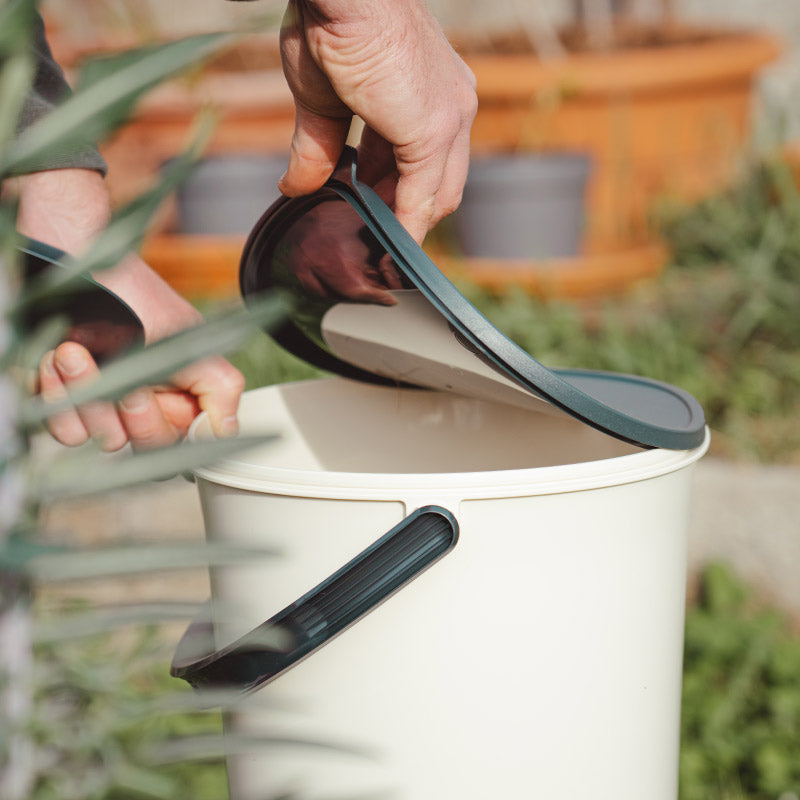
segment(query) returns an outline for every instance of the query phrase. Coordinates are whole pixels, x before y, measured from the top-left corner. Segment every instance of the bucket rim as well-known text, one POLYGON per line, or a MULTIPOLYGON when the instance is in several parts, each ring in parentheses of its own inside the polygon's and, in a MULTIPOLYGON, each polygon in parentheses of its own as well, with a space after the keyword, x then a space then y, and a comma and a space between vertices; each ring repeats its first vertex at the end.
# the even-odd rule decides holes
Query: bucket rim
MULTIPOLYGON (((632 453, 574 463, 506 469, 457 472, 361 472, 323 469, 303 469, 248 463, 239 456, 229 457, 215 464, 194 469, 193 476, 212 484, 259 493, 313 498, 398 501, 404 498, 493 499, 577 492, 628 484, 659 477, 685 468, 696 462, 707 452, 710 442, 710 431, 706 425, 703 443, 690 450, 671 450, 663 448, 642 449, 632 453)), ((333 377, 262 387, 252 392, 275 390, 282 386, 344 380, 333 377)), ((187 436, 190 441, 200 438, 197 431, 207 417, 204 411, 194 421, 187 436)))

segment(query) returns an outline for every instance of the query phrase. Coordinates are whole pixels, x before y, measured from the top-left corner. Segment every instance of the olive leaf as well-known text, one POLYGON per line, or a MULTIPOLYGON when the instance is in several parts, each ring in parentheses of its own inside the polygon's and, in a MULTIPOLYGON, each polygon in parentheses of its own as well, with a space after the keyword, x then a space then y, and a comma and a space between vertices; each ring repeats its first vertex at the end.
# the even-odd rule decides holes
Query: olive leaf
POLYGON ((28 128, 25 134, 8 146, 0 159, 0 175, 37 171, 53 151, 89 146, 106 136, 126 119, 142 96, 161 82, 196 64, 233 41, 233 35, 225 33, 213 33, 187 37, 162 44, 138 48, 89 62, 80 73, 74 94, 58 107, 28 128))

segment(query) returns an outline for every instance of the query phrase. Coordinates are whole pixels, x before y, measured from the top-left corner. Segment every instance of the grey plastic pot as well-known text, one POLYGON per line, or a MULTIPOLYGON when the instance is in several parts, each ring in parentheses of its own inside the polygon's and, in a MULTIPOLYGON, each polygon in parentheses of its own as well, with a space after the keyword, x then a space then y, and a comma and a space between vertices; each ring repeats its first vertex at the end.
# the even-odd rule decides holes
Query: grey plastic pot
POLYGON ((242 154, 213 156, 202 161, 190 177, 177 191, 179 229, 184 234, 243 234, 249 232, 264 210, 281 196, 276 184, 287 167, 287 158, 283 155, 242 154))
POLYGON ((456 234, 463 254, 468 257, 512 259, 542 259, 575 256, 579 251, 585 220, 585 190, 591 167, 590 156, 581 153, 520 154, 481 156, 472 159, 461 206, 454 216, 456 234))

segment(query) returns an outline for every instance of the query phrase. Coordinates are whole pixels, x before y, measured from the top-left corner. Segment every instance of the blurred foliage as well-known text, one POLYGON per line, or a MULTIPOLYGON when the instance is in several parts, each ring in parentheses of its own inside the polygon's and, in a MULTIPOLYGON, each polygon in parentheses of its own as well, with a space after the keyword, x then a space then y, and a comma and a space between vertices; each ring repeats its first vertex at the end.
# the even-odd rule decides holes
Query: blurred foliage
POLYGON ((190 703, 174 701, 192 697, 190 687, 169 677, 168 666, 172 644, 155 625, 114 632, 39 644, 36 654, 36 684, 38 693, 31 728, 36 747, 36 783, 30 800, 219 800, 228 796, 223 756, 201 760, 186 760, 167 765, 157 764, 153 754, 178 738, 184 742, 222 736, 221 712, 186 710, 190 703), (179 709, 170 714, 170 704, 179 709))
POLYGON ((750 591, 722 564, 709 567, 703 575, 699 600, 687 615, 684 663, 680 800, 774 800, 800 797, 800 680, 800 637, 792 633, 786 619, 775 610, 759 607, 750 591))
MULTIPOLYGON (((51 459, 34 458, 25 445, 58 404, 47 406, 26 391, 24 377, 61 338, 67 327, 51 313, 36 329, 20 329, 31 307, 59 308, 91 285, 86 274, 111 266, 138 244, 163 197, 188 173, 210 131, 201 125, 195 141, 153 188, 118 211, 85 255, 53 267, 28 285, 19 286, 13 199, 3 196, 0 208, 0 296, 3 300, 0 345, 1 429, 20 446, 0 442, 0 576, 0 623, 7 636, 0 651, 0 793, 4 800, 112 800, 139 798, 216 800, 226 795, 219 713, 202 710, 204 699, 169 677, 163 641, 155 632, 178 612, 184 621, 197 609, 139 608, 124 596, 113 609, 93 608, 82 616, 65 607, 46 618, 33 614, 32 596, 41 594, 42 583, 74 579, 68 573, 77 565, 96 573, 98 551, 81 550, 62 538, 56 546, 43 540, 36 521, 37 503, 66 495, 72 498, 159 478, 218 459, 225 449, 247 447, 246 439, 205 442, 200 450, 187 445, 102 457, 96 445, 55 453, 51 459), (55 570, 43 577, 31 566, 47 558, 55 570)), ((75 93, 16 137, 13 123, 34 75, 30 42, 36 0, 10 0, 0 5, 0 178, 46 167, 51 156, 106 135, 120 124, 145 93, 162 81, 195 66, 233 39, 228 33, 194 36, 85 63, 75 93)), ((212 321, 145 347, 135 347, 104 365, 100 378, 75 390, 63 405, 119 398, 135 387, 154 383, 201 357, 235 348, 263 325, 269 326, 283 314, 283 304, 275 298, 244 312, 218 314, 212 321)), ((126 566, 138 564, 140 574, 162 567, 151 543, 139 542, 105 561, 104 577, 115 578, 126 566)), ((234 700, 228 695, 215 703, 226 707, 234 700)), ((192 563, 214 561, 196 553, 192 563)))
POLYGON ((265 333, 259 332, 250 337, 245 346, 230 354, 229 359, 244 375, 246 380, 246 389, 250 390, 262 386, 294 381, 305 380, 322 376, 322 372, 289 353, 278 345, 265 333))

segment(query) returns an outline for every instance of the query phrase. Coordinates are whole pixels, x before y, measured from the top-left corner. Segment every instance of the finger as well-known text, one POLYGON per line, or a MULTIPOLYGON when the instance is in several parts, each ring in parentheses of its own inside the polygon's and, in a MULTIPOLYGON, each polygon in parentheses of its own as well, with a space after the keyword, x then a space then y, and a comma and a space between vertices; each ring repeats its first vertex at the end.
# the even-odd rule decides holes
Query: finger
POLYGON ((309 110, 297 102, 295 128, 290 151, 289 164, 286 172, 279 181, 279 188, 282 193, 290 197, 308 194, 320 188, 327 180, 333 172, 344 148, 350 124, 350 117, 338 118, 321 116, 309 110))
POLYGON ((178 433, 165 417, 153 391, 149 389, 139 389, 125 397, 119 404, 119 415, 134 449, 141 450, 167 446, 177 441, 179 437, 178 433))
POLYGON ((207 413, 213 433, 219 437, 233 436, 238 432, 238 423, 236 415, 240 398, 245 384, 243 375, 225 359, 219 356, 212 356, 190 365, 174 375, 172 381, 175 386, 195 396, 201 409, 207 413))
POLYGON ((395 206, 395 198, 399 176, 395 167, 372 187, 383 201, 393 209, 395 206))
POLYGON ((432 227, 436 211, 436 197, 443 180, 445 164, 442 160, 431 157, 412 167, 400 164, 400 176, 397 183, 394 209, 396 217, 418 244, 422 243, 428 231, 432 227))
MULTIPOLYGON (((127 441, 127 435, 114 405, 107 402, 91 402, 80 406, 77 412, 89 436, 100 442, 102 449, 106 451, 119 450, 127 441)), ((70 388, 80 386, 97 377, 99 370, 88 351, 83 347, 73 342, 66 342, 58 347, 54 354, 54 365, 68 393, 70 388)))
POLYGON ((195 397, 186 392, 180 392, 173 389, 163 390, 155 389, 155 398, 165 419, 173 428, 181 439, 187 434, 191 424, 201 410, 195 397))
POLYGON ((402 281, 398 272, 395 264, 388 252, 380 260, 378 267, 382 278, 386 286, 392 290, 401 290, 403 287, 402 281))
POLYGON ((377 188, 387 176, 392 176, 394 185, 397 180, 397 170, 393 146, 385 139, 368 126, 364 127, 358 147, 358 178, 372 187, 379 193, 384 201, 388 202, 377 188))
MULTIPOLYGON (((87 442, 89 434, 75 409, 67 409, 49 416, 47 423, 48 430, 55 439, 66 446, 77 446, 87 442)), ((45 355, 40 365, 39 377, 41 398, 47 403, 57 404, 67 398, 67 392, 54 364, 54 353, 51 351, 45 355)))
POLYGON ((447 159, 442 180, 437 193, 434 214, 430 224, 434 226, 445 217, 454 212, 461 203, 463 192, 469 169, 470 151, 470 133, 467 129, 461 131, 454 141, 447 159))

